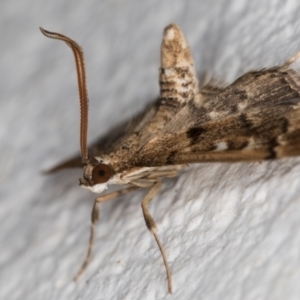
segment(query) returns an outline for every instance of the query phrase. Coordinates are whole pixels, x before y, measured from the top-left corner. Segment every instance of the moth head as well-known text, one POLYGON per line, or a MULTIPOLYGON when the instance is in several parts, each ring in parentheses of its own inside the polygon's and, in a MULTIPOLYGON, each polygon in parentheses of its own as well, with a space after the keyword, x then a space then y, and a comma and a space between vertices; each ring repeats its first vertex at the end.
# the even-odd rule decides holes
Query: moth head
POLYGON ((102 162, 101 163, 93 164, 88 164, 84 167, 84 171, 83 178, 80 179, 80 186, 88 189, 96 193, 100 193, 106 189, 107 189, 108 180, 109 181, 113 174, 112 168, 107 164, 106 164, 102 162))
POLYGON ((88 154, 87 141, 88 119, 88 94, 86 82, 86 74, 83 50, 76 42, 68 37, 58 33, 48 31, 40 28, 41 32, 47 37, 64 41, 72 50, 75 58, 77 74, 80 103, 80 114, 81 118, 80 123, 80 146, 82 162, 84 165, 84 174, 82 179, 80 179, 80 185, 89 189, 98 194, 107 188, 107 184, 113 173, 111 167, 100 160, 100 161, 88 154))

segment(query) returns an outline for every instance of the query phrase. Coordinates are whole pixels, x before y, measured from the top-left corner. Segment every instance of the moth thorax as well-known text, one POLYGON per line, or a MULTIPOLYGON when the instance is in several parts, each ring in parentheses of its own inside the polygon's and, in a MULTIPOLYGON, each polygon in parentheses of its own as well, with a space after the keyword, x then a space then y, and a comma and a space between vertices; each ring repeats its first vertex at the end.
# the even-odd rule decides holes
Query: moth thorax
POLYGON ((160 86, 161 98, 170 99, 178 99, 181 103, 194 98, 198 90, 198 86, 196 76, 195 78, 194 70, 193 66, 184 66, 180 67, 176 67, 164 69, 162 67, 160 70, 160 86))

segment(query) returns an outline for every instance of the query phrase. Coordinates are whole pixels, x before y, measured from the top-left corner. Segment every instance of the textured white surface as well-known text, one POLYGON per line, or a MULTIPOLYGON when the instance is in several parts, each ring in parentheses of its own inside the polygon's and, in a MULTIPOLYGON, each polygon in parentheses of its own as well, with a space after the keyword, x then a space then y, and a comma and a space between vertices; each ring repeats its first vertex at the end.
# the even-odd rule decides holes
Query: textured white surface
POLYGON ((207 70, 229 82, 248 70, 271 66, 284 61, 300 49, 300 5, 298 1, 237 0, 147 1, 45 1, 28 0, 24 1, 5 1, 1 3, 0 86, 1 95, 0 126, 0 196, 0 299, 236 299, 299 299, 300 291, 300 162, 299 158, 252 164, 203 164, 187 168, 178 179, 164 181, 163 191, 151 204, 150 209, 158 224, 159 232, 167 253, 173 275, 174 295, 168 295, 165 272, 157 246, 145 226, 140 207, 143 191, 101 205, 101 217, 97 230, 97 242, 92 261, 87 271, 77 284, 71 281, 85 254, 88 239, 90 214, 94 195, 77 186, 81 171, 65 171, 50 177, 41 176, 40 171, 79 151, 78 134, 79 114, 74 61, 70 50, 62 43, 47 39, 38 30, 39 26, 66 34, 80 43, 85 50, 91 106, 90 117, 90 141, 107 131, 111 126, 133 115, 158 94, 159 50, 163 28, 172 21, 179 24, 189 40, 199 74, 207 70))

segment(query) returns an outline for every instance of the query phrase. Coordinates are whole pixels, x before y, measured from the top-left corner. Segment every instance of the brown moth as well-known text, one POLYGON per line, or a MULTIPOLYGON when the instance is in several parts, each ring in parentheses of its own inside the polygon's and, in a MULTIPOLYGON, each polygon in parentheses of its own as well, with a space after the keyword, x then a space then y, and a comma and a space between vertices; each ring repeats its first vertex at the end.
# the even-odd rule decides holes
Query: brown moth
POLYGON ((161 65, 159 78, 160 96, 158 100, 133 120, 125 130, 123 125, 116 130, 117 134, 101 140, 91 147, 89 152, 87 147, 88 101, 83 50, 77 43, 66 36, 41 29, 42 33, 48 37, 64 41, 74 52, 77 71, 81 112, 81 125, 80 140, 81 158, 73 158, 53 168, 48 172, 52 172, 69 167, 83 167, 83 177, 80 181, 80 186, 87 188, 96 193, 102 193, 110 183, 126 185, 123 189, 96 198, 92 212, 91 232, 88 251, 82 266, 74 279, 78 278, 86 268, 90 260, 94 241, 95 225, 99 218, 99 203, 107 201, 141 188, 149 189, 142 202, 142 209, 147 228, 153 234, 162 256, 167 274, 168 290, 172 294, 172 279, 165 252, 159 239, 155 222, 148 209, 148 204, 159 193, 162 177, 175 177, 186 164, 201 162, 224 162, 257 161, 300 155, 300 75, 290 65, 300 56, 300 52, 281 66, 246 73, 229 86, 218 86, 212 81, 199 88, 199 85, 190 48, 183 34, 177 25, 172 24, 164 29, 161 51, 161 65))

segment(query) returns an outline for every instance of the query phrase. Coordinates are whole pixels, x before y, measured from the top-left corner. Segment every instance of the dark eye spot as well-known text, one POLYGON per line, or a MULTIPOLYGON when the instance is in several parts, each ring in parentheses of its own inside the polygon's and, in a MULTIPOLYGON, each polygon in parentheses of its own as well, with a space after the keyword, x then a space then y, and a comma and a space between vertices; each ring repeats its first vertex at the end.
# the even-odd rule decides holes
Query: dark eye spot
POLYGON ((102 169, 98 171, 98 176, 103 177, 101 176, 105 176, 105 171, 102 169))
POLYGON ((107 182, 111 177, 112 173, 111 169, 108 165, 104 164, 100 164, 96 166, 95 166, 92 172, 92 179, 94 183, 94 184, 103 183, 107 182))

